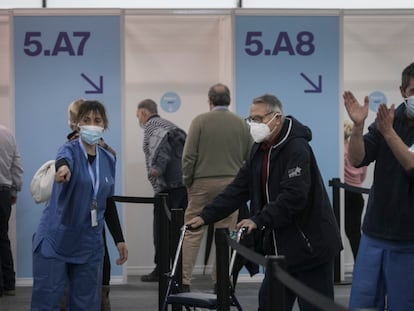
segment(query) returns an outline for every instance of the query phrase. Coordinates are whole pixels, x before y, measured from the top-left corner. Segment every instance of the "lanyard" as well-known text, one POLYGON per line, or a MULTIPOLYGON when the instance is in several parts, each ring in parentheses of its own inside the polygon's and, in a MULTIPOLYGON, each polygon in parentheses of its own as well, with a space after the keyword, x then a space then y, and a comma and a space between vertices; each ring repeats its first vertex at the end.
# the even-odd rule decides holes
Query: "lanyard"
POLYGON ((88 156, 85 148, 80 138, 78 140, 82 150, 86 158, 88 165, 88 171, 92 182, 93 192, 93 199, 96 203, 97 199, 97 196, 100 184, 100 177, 99 156, 99 149, 100 148, 96 147, 96 156, 95 161, 96 161, 95 165, 96 169, 96 179, 94 175, 92 166, 88 160, 88 156))

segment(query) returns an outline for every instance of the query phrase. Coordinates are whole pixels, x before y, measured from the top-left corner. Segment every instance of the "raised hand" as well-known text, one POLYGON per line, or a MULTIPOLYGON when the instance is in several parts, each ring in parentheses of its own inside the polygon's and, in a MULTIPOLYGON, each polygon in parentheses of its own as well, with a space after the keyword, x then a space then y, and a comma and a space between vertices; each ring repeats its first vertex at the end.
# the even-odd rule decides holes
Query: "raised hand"
POLYGON ((348 91, 345 91, 343 95, 344 103, 346 109, 350 118, 356 126, 364 125, 363 124, 368 115, 368 107, 369 101, 367 96, 365 96, 364 101, 364 105, 360 105, 356 98, 355 97, 352 92, 348 91))
POLYGON ((378 130, 380 131, 383 136, 385 136, 392 131, 393 127, 394 113, 395 109, 395 105, 393 104, 389 110, 385 104, 381 104, 378 108, 377 115, 375 122, 378 130))

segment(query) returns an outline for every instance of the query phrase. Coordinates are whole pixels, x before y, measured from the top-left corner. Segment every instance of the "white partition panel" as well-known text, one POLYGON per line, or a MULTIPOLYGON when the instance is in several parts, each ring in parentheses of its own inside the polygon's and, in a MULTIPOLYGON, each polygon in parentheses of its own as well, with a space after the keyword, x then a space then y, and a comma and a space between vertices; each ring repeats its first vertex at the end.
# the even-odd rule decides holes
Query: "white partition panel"
MULTIPOLYGON (((126 150, 124 159, 124 189, 127 196, 153 196, 153 192, 148 182, 142 145, 143 133, 136 118, 136 108, 139 101, 146 98, 153 98, 158 104, 171 94, 175 99, 172 107, 159 105, 159 114, 175 123, 187 131, 193 117, 208 110, 207 95, 208 89, 213 83, 222 82, 228 84, 232 89, 232 49, 231 16, 226 14, 214 15, 174 15, 141 14, 135 11, 125 15, 125 130, 124 137, 126 150)), ((153 264, 152 228, 152 205, 125 204, 125 223, 128 236, 129 253, 128 268, 129 273, 138 274, 151 271, 153 264)))

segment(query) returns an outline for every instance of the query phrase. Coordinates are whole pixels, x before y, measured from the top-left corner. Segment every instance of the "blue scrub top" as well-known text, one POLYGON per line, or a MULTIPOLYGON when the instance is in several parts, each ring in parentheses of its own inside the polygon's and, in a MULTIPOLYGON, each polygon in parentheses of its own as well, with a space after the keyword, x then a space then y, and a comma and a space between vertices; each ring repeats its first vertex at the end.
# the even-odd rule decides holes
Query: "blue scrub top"
MULTIPOLYGON (((103 251, 102 233, 104 224, 104 214, 106 206, 106 200, 114 194, 115 172, 115 157, 109 152, 97 145, 97 152, 99 152, 99 189, 97 195, 97 225, 92 227, 91 216, 91 207, 94 193, 91 177, 88 171, 88 161, 80 145, 81 142, 77 139, 66 143, 59 149, 56 160, 65 159, 69 165, 71 172, 71 180, 66 183, 54 183, 51 197, 42 215, 39 226, 33 240, 33 252, 41 245, 41 251, 44 256, 60 259, 67 262, 76 263, 84 263, 95 254, 103 251)), ((96 174, 96 158, 92 164, 92 171, 96 174)))

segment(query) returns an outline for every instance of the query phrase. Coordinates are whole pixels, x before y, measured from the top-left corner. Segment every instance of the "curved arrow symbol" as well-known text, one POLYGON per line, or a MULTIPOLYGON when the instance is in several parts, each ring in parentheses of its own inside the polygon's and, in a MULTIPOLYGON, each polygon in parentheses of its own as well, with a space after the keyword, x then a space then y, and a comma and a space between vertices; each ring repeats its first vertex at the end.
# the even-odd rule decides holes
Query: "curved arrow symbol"
POLYGON ((322 77, 320 74, 318 77, 318 85, 317 85, 303 73, 300 73, 300 75, 314 88, 309 90, 304 90, 305 93, 321 93, 322 91, 322 77))
POLYGON ((89 78, 83 73, 81 73, 81 76, 95 89, 93 90, 85 91, 86 94, 102 94, 103 92, 103 76, 100 76, 99 79, 99 86, 96 84, 89 78))

